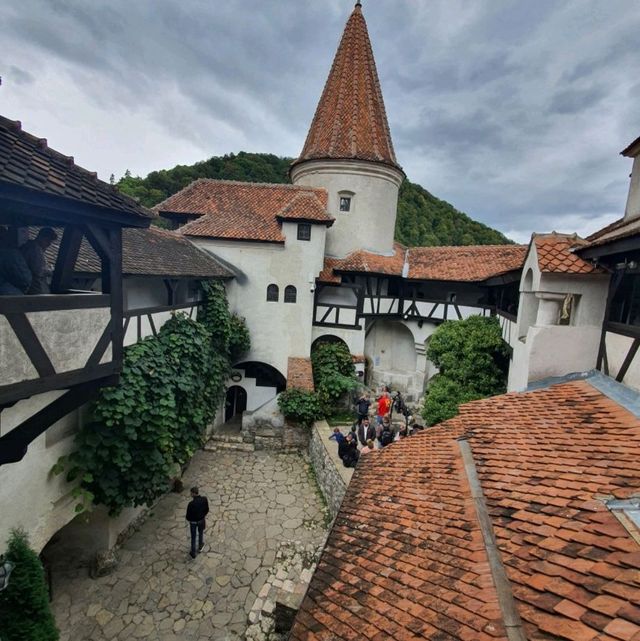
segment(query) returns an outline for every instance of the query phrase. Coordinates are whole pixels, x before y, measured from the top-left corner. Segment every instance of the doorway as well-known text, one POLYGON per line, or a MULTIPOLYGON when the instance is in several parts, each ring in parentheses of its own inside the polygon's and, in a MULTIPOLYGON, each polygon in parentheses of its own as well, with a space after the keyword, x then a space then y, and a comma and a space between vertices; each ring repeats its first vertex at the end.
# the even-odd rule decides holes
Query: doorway
POLYGON ((227 391, 225 405, 225 423, 234 422, 240 423, 242 418, 242 413, 247 409, 247 393, 243 387, 237 385, 230 387, 227 391))

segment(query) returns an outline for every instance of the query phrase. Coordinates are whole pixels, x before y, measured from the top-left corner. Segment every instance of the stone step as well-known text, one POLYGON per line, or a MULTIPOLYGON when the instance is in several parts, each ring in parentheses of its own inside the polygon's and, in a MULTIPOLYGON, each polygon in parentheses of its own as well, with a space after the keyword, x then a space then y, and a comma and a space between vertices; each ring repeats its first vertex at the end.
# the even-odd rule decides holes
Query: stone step
POLYGON ((204 447, 204 451, 233 451, 254 452, 255 448, 253 444, 241 442, 230 442, 213 440, 209 440, 204 447))
POLYGON ((243 443, 243 438, 241 434, 218 433, 214 433, 210 436, 210 440, 215 442, 236 443, 243 443))

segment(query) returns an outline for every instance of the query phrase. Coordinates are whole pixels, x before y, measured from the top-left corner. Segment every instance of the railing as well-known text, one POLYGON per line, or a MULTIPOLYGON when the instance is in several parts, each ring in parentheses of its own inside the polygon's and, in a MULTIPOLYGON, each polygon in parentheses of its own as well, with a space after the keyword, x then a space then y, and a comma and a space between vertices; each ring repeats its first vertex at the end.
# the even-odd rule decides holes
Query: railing
POLYGON ((161 327, 168 321, 175 312, 181 311, 186 313, 189 318, 195 318, 197 308, 202 304, 201 300, 188 303, 166 306, 132 309, 125 312, 123 316, 124 320, 124 345, 127 346, 135 343, 148 336, 156 336, 161 327))
POLYGON ((326 303, 318 303, 315 308, 314 313, 314 325, 319 326, 338 327, 354 329, 360 329, 358 322, 357 306, 326 303))
POLYGON ((513 349, 518 338, 517 333, 517 316, 498 309, 496 313, 501 327, 503 340, 513 349))
POLYGON ((19 296, 0 296, 0 404, 5 404, 40 393, 57 389, 61 389, 107 376, 117 371, 119 364, 113 362, 112 349, 111 299, 109 295, 90 293, 74 293, 65 295, 19 296))

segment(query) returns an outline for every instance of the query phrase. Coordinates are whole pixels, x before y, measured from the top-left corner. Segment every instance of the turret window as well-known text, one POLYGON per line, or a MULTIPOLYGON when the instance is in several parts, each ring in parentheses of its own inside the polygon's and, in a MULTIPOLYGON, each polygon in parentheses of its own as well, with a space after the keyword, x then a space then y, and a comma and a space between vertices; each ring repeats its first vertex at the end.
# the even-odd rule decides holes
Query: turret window
POLYGON ((351 197, 347 196, 341 196, 340 199, 340 211, 343 212, 349 212, 351 209, 351 197))

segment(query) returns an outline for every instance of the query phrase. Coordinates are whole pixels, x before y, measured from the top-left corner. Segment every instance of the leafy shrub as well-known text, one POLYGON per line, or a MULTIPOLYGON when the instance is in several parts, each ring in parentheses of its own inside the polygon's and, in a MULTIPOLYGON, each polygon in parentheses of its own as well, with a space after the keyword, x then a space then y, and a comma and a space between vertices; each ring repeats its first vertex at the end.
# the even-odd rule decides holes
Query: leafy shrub
POLYGON ((358 384, 355 374, 355 368, 348 347, 342 342, 316 344, 312 352, 313 377, 322 412, 326 415, 332 414, 336 409, 338 402, 343 395, 355 388, 358 384))
POLYGON ((449 321, 442 324, 431 337, 427 351, 427 356, 439 369, 440 373, 432 380, 427 391, 423 413, 425 420, 431 425, 456 415, 460 404, 473 400, 502 393, 506 390, 506 382, 508 367, 508 348, 502 339, 501 330, 497 318, 472 316, 467 319, 459 321, 449 321))
POLYGON ((313 392, 291 387, 278 396, 278 405, 281 411, 286 418, 296 421, 306 427, 310 427, 316 420, 322 416, 317 394, 313 392))
POLYGON ((49 604, 48 592, 42 565, 37 555, 29 546, 27 537, 23 532, 14 530, 11 534, 5 558, 15 565, 10 577, 8 585, 0 594, 0 638, 4 641, 56 641, 60 638, 49 604))

